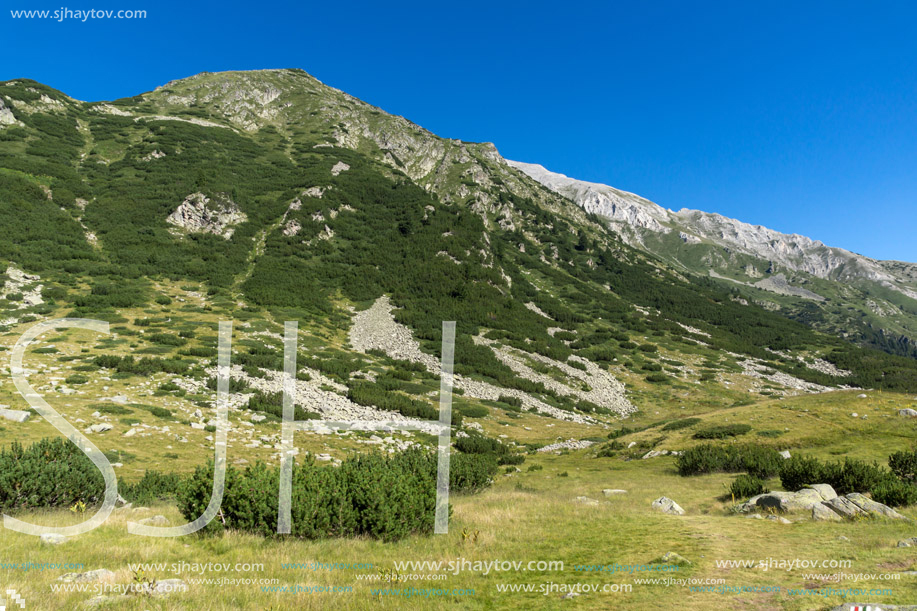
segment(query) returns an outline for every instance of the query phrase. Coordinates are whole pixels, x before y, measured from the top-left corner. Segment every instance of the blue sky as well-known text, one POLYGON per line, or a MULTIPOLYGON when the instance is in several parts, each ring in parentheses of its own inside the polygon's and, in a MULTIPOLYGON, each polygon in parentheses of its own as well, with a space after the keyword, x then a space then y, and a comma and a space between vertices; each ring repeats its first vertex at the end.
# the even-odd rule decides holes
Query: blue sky
POLYGON ((4 42, 0 79, 31 77, 85 101, 126 97, 201 71, 296 67, 390 112, 404 116, 442 136, 495 143, 506 158, 536 163, 577 178, 605 183, 646 196, 667 208, 701 208, 784 231, 800 233, 874 257, 917 261, 917 5, 904 2, 708 3, 660 2, 391 2, 200 3, 136 0, 49 3, 11 0, 0 15, 0 36, 4 42), (143 20, 13 20, 9 9, 79 9, 144 9, 149 15, 143 20))

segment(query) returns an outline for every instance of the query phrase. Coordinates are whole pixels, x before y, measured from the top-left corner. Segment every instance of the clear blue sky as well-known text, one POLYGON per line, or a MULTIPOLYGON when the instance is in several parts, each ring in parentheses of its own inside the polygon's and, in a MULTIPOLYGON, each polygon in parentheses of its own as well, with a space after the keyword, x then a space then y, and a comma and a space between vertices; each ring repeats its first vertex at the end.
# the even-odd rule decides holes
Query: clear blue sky
POLYGON ((143 0, 95 1, 74 5, 12 0, 0 15, 0 39, 4 40, 0 79, 31 77, 83 100, 113 99, 147 91, 167 81, 203 71, 289 67, 303 68, 323 81, 447 137, 494 142, 506 158, 540 163, 551 170, 633 191, 675 210, 684 207, 718 212, 783 231, 800 233, 874 257, 917 261, 917 4, 905 2, 534 2, 293 2, 199 3, 143 0), (61 9, 146 9, 147 19, 67 21, 12 19, 9 9, 61 9))

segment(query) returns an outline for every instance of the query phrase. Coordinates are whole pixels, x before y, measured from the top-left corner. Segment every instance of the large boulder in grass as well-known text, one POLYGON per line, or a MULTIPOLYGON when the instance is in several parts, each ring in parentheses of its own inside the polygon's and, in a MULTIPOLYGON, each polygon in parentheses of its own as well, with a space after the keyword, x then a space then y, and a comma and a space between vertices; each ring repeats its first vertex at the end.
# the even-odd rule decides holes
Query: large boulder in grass
POLYGON ((853 519, 865 517, 881 517, 893 519, 907 519, 906 517, 886 505, 876 502, 858 493, 851 493, 842 497, 838 497, 825 501, 820 505, 824 508, 813 508, 813 519, 820 520, 853 519), (831 516, 823 510, 830 510, 836 514, 837 518, 831 516))
POLYGON ((673 500, 664 496, 653 501, 652 506, 655 509, 668 514, 677 515, 684 515, 685 511, 673 500))
POLYGON ((836 512, 824 503, 816 504, 812 509, 812 518, 816 521, 833 521, 838 522, 844 519, 836 512))
POLYGON ((837 497, 838 496, 836 492, 831 485, 827 484, 814 484, 809 487, 816 491, 821 496, 822 500, 829 500, 837 497))
POLYGON ((32 413, 26 411, 14 410, 0 408, 0 418, 2 418, 13 422, 22 423, 26 422, 32 413))
POLYGON ((867 513, 874 516, 880 516, 893 519, 907 519, 906 517, 895 510, 881 503, 876 502, 858 493, 851 493, 846 495, 846 498, 857 506, 862 510, 867 513))
POLYGON ((755 496, 739 507, 744 512, 763 510, 786 512, 799 511, 808 511, 822 502, 837 497, 836 493, 830 485, 824 484, 818 484, 795 492, 775 491, 755 496))
POLYGON ((823 504, 843 518, 849 519, 853 519, 859 516, 865 516, 866 512, 851 501, 845 497, 837 497, 835 498, 824 502, 823 504))

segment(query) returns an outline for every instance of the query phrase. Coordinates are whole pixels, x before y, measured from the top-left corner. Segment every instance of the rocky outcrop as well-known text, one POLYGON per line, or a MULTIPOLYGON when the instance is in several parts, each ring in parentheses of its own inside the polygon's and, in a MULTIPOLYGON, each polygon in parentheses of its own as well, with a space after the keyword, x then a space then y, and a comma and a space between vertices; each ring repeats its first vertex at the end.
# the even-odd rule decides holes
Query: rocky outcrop
POLYGON ((337 176, 343 172, 349 170, 350 166, 346 163, 339 161, 332 167, 331 172, 332 176, 337 176))
MULTIPOLYGON (((874 260, 843 249, 830 247, 819 241, 797 234, 786 234, 758 225, 753 225, 712 213, 685 209, 674 212, 636 195, 606 185, 573 179, 535 164, 507 161, 509 165, 521 171, 546 187, 570 199, 587 211, 608 219, 610 228, 632 245, 645 248, 649 237, 677 231, 681 242, 690 245, 707 244, 720 247, 723 266, 730 267, 732 255, 741 254, 758 258, 774 272, 777 268, 841 282, 858 279, 870 281, 913 298, 917 298, 917 264, 874 260)), ((756 282, 758 287, 769 291, 819 301, 824 298, 813 291, 789 284, 785 275, 777 274, 756 282)))
POLYGON ((233 234, 235 226, 246 221, 247 217, 234 202, 224 195, 216 197, 212 199, 200 192, 189 195, 167 218, 167 222, 188 233, 208 233, 221 236, 229 240, 233 234))
POLYGON ((817 484, 795 492, 775 491, 755 496, 739 506, 739 511, 747 513, 752 511, 763 510, 773 512, 791 512, 810 511, 813 519, 820 521, 837 521, 869 516, 896 519, 907 519, 893 509, 870 499, 859 493, 850 493, 844 496, 838 496, 833 488, 827 484, 817 484))
POLYGON ((6 106, 4 99, 0 96, 0 128, 1 128, 19 123, 8 106, 6 106))
POLYGON ((805 488, 797 492, 774 491, 759 495, 753 497, 739 507, 740 511, 747 512, 754 510, 766 510, 787 512, 791 511, 810 510, 814 506, 837 496, 833 489, 827 485, 820 485, 816 487, 805 488))
MULTIPOLYGON (((392 314, 393 306, 387 296, 382 296, 371 307, 355 314, 349 336, 350 343, 358 351, 380 350, 394 358, 409 360, 423 364, 428 371, 435 374, 440 374, 440 364, 436 357, 422 352, 410 329, 396 322, 392 314)), ((497 400, 502 395, 510 396, 520 399, 524 408, 528 408, 556 418, 576 422, 595 422, 592 418, 557 408, 516 389, 505 389, 479 380, 475 380, 455 374, 453 378, 454 386, 463 390, 466 396, 489 400, 497 400)))
POLYGON ((816 520, 828 520, 835 521, 839 519, 855 519, 863 517, 880 517, 906 520, 907 518, 893 509, 883 504, 873 501, 858 493, 851 493, 841 497, 841 496, 825 501, 812 509, 812 517, 816 520), (825 510, 833 512, 835 516, 829 515, 825 510))
POLYGON ((541 453, 565 450, 575 450, 588 448, 594 444, 594 442, 586 440, 576 440, 572 439, 567 441, 550 444, 542 447, 536 451, 541 453))

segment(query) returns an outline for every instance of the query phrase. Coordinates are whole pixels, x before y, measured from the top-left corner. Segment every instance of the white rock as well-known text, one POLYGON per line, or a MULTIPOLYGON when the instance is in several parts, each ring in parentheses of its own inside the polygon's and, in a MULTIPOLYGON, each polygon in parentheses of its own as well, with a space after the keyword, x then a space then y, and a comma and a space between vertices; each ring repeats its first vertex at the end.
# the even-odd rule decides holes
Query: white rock
POLYGON ((67 537, 59 534, 50 533, 40 535, 40 543, 47 545, 61 545, 67 541, 67 537))
POLYGON ((30 412, 24 411, 4 409, 0 409, 0 417, 14 422, 23 423, 27 421, 31 416, 30 412))
POLYGON ((684 515, 685 511, 673 500, 667 497, 663 496, 652 502, 652 507, 665 513, 676 515, 684 515))

